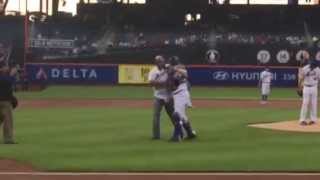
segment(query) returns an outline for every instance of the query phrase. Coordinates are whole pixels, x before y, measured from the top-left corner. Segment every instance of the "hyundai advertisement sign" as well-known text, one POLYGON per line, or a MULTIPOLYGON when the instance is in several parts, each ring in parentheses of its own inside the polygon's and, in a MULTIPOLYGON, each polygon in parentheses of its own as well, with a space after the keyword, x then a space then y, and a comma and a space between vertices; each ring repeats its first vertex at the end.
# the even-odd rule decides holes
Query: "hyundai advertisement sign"
MULTIPOLYGON (((257 86, 258 82, 260 78, 260 73, 265 69, 258 67, 188 67, 189 79, 192 85, 197 85, 232 86, 257 86)), ((282 87, 290 87, 297 86, 298 78, 298 68, 271 68, 271 72, 273 73, 273 78, 272 85, 282 87)))
POLYGON ((29 81, 34 82, 61 84, 116 84, 118 80, 118 67, 115 65, 97 65, 83 64, 85 65, 77 64, 44 64, 38 63, 40 64, 27 64, 26 66, 28 78, 29 81))

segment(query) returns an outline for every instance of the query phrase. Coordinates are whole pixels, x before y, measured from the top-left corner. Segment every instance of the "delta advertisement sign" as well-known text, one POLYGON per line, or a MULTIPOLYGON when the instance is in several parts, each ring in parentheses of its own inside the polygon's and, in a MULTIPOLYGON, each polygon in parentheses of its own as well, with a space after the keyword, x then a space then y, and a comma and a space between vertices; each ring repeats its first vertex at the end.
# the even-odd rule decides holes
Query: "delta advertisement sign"
POLYGON ((60 84, 116 84, 118 81, 118 67, 115 65, 91 65, 87 64, 83 65, 79 64, 28 64, 26 65, 28 80, 32 82, 60 84))

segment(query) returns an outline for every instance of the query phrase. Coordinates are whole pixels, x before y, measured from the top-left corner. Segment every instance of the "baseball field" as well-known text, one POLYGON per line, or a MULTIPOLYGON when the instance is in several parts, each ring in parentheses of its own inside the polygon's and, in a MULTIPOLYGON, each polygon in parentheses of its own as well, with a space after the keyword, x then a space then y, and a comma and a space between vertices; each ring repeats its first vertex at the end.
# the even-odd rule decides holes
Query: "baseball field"
POLYGON ((300 107, 300 100, 296 95, 294 89, 278 88, 273 89, 270 103, 266 105, 259 105, 259 91, 255 88, 230 88, 194 87, 191 92, 194 106, 189 112, 189 116, 198 136, 197 140, 174 143, 167 142, 172 132, 168 117, 163 111, 162 128, 162 140, 151 140, 152 92, 151 87, 131 86, 112 86, 108 87, 94 86, 54 86, 39 92, 20 92, 16 94, 20 100, 20 107, 14 112, 15 119, 16 139, 19 144, 13 145, 0 145, 0 158, 14 160, 20 164, 29 165, 36 171, 81 172, 85 171, 100 172, 152 172, 206 172, 210 171, 219 172, 292 172, 311 172, 320 170, 320 158, 319 154, 320 144, 320 134, 314 133, 302 133, 268 130, 248 127, 249 124, 294 120, 298 119, 300 107))

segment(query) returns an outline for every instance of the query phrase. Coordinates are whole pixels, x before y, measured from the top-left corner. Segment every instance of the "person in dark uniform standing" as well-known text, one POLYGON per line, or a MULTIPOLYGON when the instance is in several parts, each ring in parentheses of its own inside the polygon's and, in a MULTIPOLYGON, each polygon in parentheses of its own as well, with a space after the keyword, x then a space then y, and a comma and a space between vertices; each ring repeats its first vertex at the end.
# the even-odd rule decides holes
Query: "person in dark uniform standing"
POLYGON ((7 66, 1 66, 0 69, 0 123, 3 127, 3 132, 4 144, 17 144, 14 140, 13 114, 13 110, 17 105, 17 99, 14 97, 13 92, 13 88, 14 78, 10 76, 10 68, 7 66))

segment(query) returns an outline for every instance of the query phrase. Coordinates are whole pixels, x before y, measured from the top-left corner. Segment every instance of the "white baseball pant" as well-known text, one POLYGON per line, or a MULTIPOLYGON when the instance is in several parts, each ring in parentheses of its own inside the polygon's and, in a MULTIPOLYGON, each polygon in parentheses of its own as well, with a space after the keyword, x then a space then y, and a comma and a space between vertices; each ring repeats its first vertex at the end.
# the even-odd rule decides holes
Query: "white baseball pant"
POLYGON ((264 95, 269 95, 270 93, 270 83, 262 83, 261 88, 261 94, 264 95))
POLYGON ((174 112, 176 113, 182 118, 183 122, 188 122, 188 118, 186 113, 186 109, 189 107, 192 107, 192 105, 189 92, 186 90, 180 90, 179 92, 173 95, 174 103, 174 112))
POLYGON ((310 108, 310 120, 313 121, 317 121, 317 102, 318 90, 316 85, 311 87, 304 86, 303 91, 303 99, 300 116, 300 122, 303 121, 305 121, 307 118, 308 109, 310 108))

